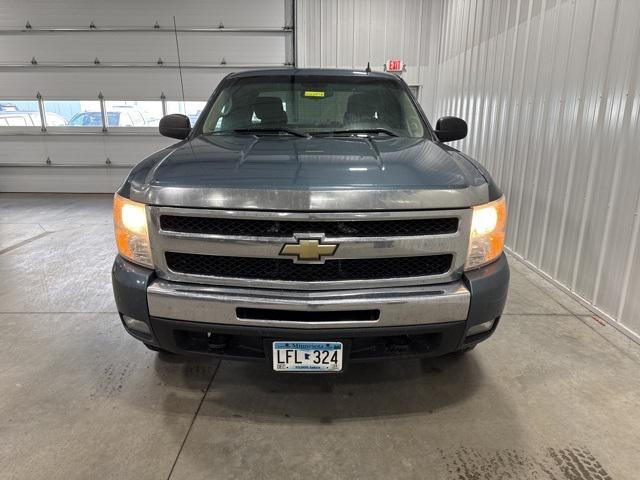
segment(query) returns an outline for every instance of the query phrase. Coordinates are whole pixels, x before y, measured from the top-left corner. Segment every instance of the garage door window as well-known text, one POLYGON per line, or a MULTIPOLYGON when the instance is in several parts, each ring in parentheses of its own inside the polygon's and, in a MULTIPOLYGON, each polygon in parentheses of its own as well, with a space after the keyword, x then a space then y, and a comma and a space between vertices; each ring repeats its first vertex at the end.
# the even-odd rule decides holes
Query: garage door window
POLYGON ((157 127, 162 116, 162 103, 159 101, 120 101, 114 100, 105 102, 105 108, 107 113, 108 127, 157 127))
MULTIPOLYGON (((107 128, 134 128, 147 127, 157 129, 159 122, 163 115, 163 101, 105 100, 102 108, 100 100, 55 100, 45 99, 43 103, 46 127, 62 127, 79 128, 88 127, 100 130, 103 126, 103 107, 107 128)), ((42 128, 38 101, 12 100, 0 100, 0 127, 42 128)), ((197 121, 198 117, 206 105, 206 101, 167 101, 164 106, 167 113, 181 113, 189 116, 192 126, 197 121)))
POLYGON ((4 100, 0 100, 0 127, 41 127, 41 121, 37 101, 4 100))
POLYGON ((46 116, 47 127, 61 127, 65 126, 74 127, 102 127, 100 102, 93 100, 69 100, 61 101, 45 100, 44 105, 46 116))
POLYGON ((180 101, 167 101, 167 113, 169 114, 178 113, 183 114, 188 116, 191 122, 191 125, 194 125, 205 106, 207 102, 203 101, 188 101, 184 102, 180 101))

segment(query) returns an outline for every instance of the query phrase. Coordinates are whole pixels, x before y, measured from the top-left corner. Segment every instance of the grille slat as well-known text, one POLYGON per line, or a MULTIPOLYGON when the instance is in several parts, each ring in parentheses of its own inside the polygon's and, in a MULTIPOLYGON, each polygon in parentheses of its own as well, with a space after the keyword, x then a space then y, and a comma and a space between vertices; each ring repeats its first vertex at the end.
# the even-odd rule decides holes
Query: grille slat
POLYGON ((410 257, 400 257, 328 260, 323 264, 296 264, 290 259, 218 256, 172 252, 166 252, 165 256, 168 268, 177 273, 232 278, 241 278, 263 280, 294 281, 306 282, 321 281, 369 280, 378 279, 416 277, 445 274, 450 268, 454 256, 450 254, 410 257))
POLYGON ((169 215, 161 215, 160 222, 162 230, 184 233, 236 236, 269 237, 291 237, 296 233, 323 233, 328 237, 386 237, 434 235, 455 233, 458 229, 458 218, 452 217, 398 220, 356 221, 293 221, 238 219, 169 215))

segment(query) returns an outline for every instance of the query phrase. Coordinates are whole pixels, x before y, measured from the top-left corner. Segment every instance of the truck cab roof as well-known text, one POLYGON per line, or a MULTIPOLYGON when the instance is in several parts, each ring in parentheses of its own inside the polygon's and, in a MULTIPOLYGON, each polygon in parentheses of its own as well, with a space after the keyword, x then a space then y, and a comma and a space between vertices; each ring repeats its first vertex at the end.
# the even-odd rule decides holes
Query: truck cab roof
POLYGON ((259 77, 280 76, 284 75, 303 76, 331 76, 342 77, 365 76, 376 78, 387 79, 401 81, 401 78, 394 74, 383 72, 374 71, 366 72, 365 70, 341 69, 315 68, 270 68, 268 69, 258 69, 231 73, 225 78, 238 78, 259 77))

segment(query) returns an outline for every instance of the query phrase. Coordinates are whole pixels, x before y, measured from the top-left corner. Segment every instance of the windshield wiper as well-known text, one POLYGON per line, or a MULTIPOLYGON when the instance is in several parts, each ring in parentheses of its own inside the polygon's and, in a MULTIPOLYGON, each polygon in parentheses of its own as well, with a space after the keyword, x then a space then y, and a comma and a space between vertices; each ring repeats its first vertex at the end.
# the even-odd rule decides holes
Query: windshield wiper
POLYGON ((367 134, 371 133, 380 134, 385 134, 389 136, 396 137, 400 136, 399 134, 391 130, 383 128, 370 128, 366 129, 351 129, 339 130, 320 132, 314 132, 313 135, 328 135, 353 134, 351 135, 360 134, 367 134))
POLYGON ((249 128, 233 129, 232 132, 235 133, 260 134, 261 133, 285 133, 299 137, 308 138, 309 134, 301 132, 285 127, 275 127, 273 128, 249 128))

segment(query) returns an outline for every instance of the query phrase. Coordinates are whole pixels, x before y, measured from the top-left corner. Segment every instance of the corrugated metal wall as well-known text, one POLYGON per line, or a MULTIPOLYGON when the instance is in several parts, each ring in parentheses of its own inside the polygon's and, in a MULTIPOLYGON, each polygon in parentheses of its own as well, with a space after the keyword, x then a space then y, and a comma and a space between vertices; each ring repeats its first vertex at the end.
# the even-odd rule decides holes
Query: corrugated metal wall
POLYGON ((636 0, 445 0, 435 108, 442 114, 456 114, 470 121, 470 136, 459 145, 486 165, 506 193, 509 204, 508 246, 537 268, 626 328, 640 334, 640 245, 638 241, 640 188, 640 138, 638 134, 640 33, 640 3, 636 0))
POLYGON ((622 328, 640 335, 640 138, 638 127, 640 108, 640 3, 636 0, 436 0, 421 2, 361 1, 352 2, 312 1, 299 1, 299 28, 305 31, 297 50, 307 66, 357 66, 365 56, 374 57, 377 64, 392 56, 402 56, 413 69, 429 68, 431 73, 422 84, 422 104, 431 119, 447 114, 462 116, 470 123, 470 135, 456 146, 476 157, 490 170, 508 197, 510 222, 507 242, 510 249, 622 328), (347 34, 350 30, 361 43, 369 32, 387 39, 365 50, 347 34), (398 36, 401 31, 406 51, 387 47, 388 35, 398 36), (404 11, 404 15, 396 19, 380 12, 404 11), (349 7, 364 14, 349 14, 349 7), (340 61, 335 60, 334 50, 340 53, 340 61))

